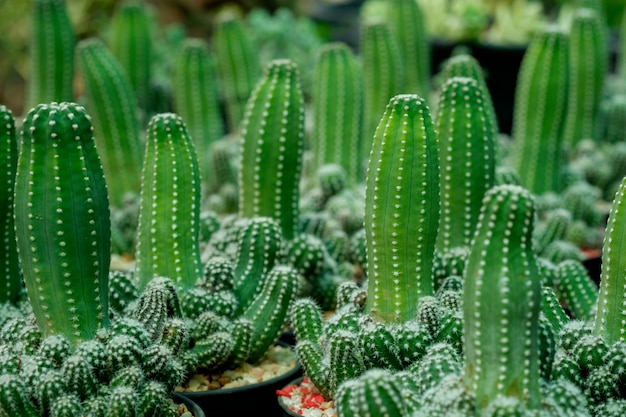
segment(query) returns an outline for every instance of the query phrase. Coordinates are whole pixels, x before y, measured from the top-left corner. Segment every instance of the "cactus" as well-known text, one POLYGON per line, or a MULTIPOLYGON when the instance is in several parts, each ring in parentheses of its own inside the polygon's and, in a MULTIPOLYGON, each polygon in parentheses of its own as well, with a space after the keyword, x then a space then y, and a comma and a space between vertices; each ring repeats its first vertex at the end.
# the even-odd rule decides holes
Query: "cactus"
POLYGON ((246 103, 261 75, 260 59, 254 45, 249 32, 242 19, 232 16, 223 16, 216 22, 213 39, 213 48, 215 52, 218 76, 222 87, 222 94, 224 99, 229 131, 238 131, 243 118, 246 103))
POLYGON ((150 110, 151 79, 153 71, 152 66, 153 61, 152 20, 147 5, 142 2, 131 0, 120 4, 112 19, 111 25, 110 50, 125 71, 139 106, 144 112, 144 119, 148 121, 150 110))
POLYGON ((434 294, 433 261, 436 235, 439 221, 439 179, 437 138, 429 110, 424 100, 415 95, 399 95, 391 99, 375 134, 367 172, 365 211, 365 225, 367 248, 368 292, 366 309, 373 316, 385 322, 402 322, 415 317, 419 298, 434 294))
POLYGON ((99 150, 106 176, 112 205, 120 206, 126 193, 139 192, 143 147, 140 136, 140 128, 136 100, 126 73, 101 40, 89 38, 79 42, 77 46, 77 61, 83 78, 88 111, 94 115, 94 127, 99 150))
POLYGON ((373 369, 366 372, 357 379, 353 379, 341 385, 337 393, 336 404, 339 415, 348 417, 352 417, 370 415, 383 415, 391 417, 398 417, 408 415, 408 413, 402 393, 400 382, 392 372, 385 370, 377 369, 373 369))
POLYGON ((341 166, 345 171, 350 183, 354 184, 362 179, 363 162, 364 158, 360 149, 362 138, 361 134, 363 111, 363 88, 362 71, 352 51, 344 43, 330 43, 319 50, 316 63, 312 96, 313 126, 312 139, 313 159, 312 168, 316 170, 329 163, 335 163, 341 166))
POLYGON ((608 69, 608 45, 605 24, 600 14, 593 9, 585 8, 579 8, 574 11, 571 23, 569 38, 569 89, 567 109, 563 134, 569 148, 573 149, 577 143, 584 139, 598 140, 598 116, 601 96, 604 86, 604 82, 608 69))
POLYGON ((0 302, 17 303, 20 298, 23 286, 15 238, 14 219, 14 196, 15 180, 18 157, 18 149, 15 120, 11 111, 5 105, 0 105, 0 143, 2 147, 0 151, 0 160, 4 161, 4 166, 1 174, 0 183, 4 184, 0 198, 0 205, 3 211, 0 217, 0 231, 2 238, 2 250, 0 250, 0 265, 3 265, 3 274, 2 285, 3 289, 0 293, 0 302))
POLYGON ((540 407, 541 397, 539 382, 540 349, 539 342, 539 315, 541 307, 541 284, 536 258, 532 245, 532 235, 535 212, 535 204, 532 195, 522 187, 505 185, 492 188, 486 195, 464 274, 463 306, 464 318, 465 385, 476 395, 476 404, 479 409, 484 409, 500 395, 513 396, 524 402, 531 410, 540 407))
POLYGON ((109 205, 105 179, 93 136, 93 130, 89 115, 83 107, 72 103, 39 104, 27 114, 23 128, 23 138, 17 169, 15 192, 15 218, 17 245, 27 290, 37 322, 43 334, 62 334, 73 340, 94 338, 97 329, 108 324, 108 278, 110 259, 110 226, 109 205))
POLYGON ((174 110, 180 115, 187 125, 189 133, 194 142, 198 157, 201 175, 209 190, 213 190, 223 183, 217 182, 213 175, 211 147, 213 143, 221 138, 224 133, 224 129, 219 102, 218 89, 213 57, 205 41, 191 38, 183 41, 176 57, 173 78, 174 90, 174 110))
POLYGON ((195 286, 196 281, 202 277, 199 242, 200 206, 200 181, 197 158, 192 140, 187 133, 186 126, 180 117, 172 113, 154 115, 150 122, 142 175, 141 204, 137 237, 136 273, 139 289, 143 290, 154 276, 161 276, 171 278, 183 293, 195 286))
POLYGON ((65 0, 37 0, 32 2, 32 38, 30 52, 31 61, 28 88, 27 107, 31 108, 40 103, 71 101, 73 97, 74 63, 75 34, 69 18, 65 0))
POLYGON ((368 158, 372 144, 371 139, 375 133, 378 124, 387 104, 392 97, 403 92, 404 86, 404 65, 397 40, 388 24, 382 21, 364 21, 360 37, 361 53, 361 61, 364 85, 364 123, 362 132, 363 136, 360 155, 364 158, 368 158))
POLYGON ((248 102, 243 122, 240 161, 239 190, 239 216, 245 218, 257 216, 266 216, 277 219, 285 239, 292 239, 296 230, 299 211, 299 188, 304 145, 304 106, 302 93, 299 83, 298 69, 290 60, 272 60, 266 67, 248 102))
POLYGON ((568 38, 564 30, 557 26, 548 26, 532 39, 522 61, 515 94, 513 125, 513 140, 518 150, 512 163, 517 170, 522 185, 534 194, 539 195, 549 191, 560 192, 562 188, 562 162, 563 127, 567 105, 568 83, 568 38))
POLYGON ((451 77, 442 85, 436 121, 436 128, 439 135, 439 150, 441 178, 441 221, 436 246, 438 253, 444 253, 455 247, 469 245, 473 236, 485 193, 494 185, 496 160, 494 130, 485 91, 475 79, 463 77, 451 77))
POLYGON ((558 269, 558 277, 555 286, 557 294, 563 305, 569 310, 572 317, 582 320, 587 320, 593 318, 594 313, 598 296, 598 289, 594 281, 590 278, 586 268, 581 263, 574 260, 565 260, 557 265, 558 269))

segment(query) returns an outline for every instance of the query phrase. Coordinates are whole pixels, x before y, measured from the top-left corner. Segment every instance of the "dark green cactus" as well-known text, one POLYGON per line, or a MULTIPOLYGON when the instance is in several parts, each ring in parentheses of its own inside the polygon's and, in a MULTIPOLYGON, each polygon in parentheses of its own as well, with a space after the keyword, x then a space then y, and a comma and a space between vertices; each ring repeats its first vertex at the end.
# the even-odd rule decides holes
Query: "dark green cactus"
POLYGON ((104 175, 95 143, 90 118, 83 107, 72 103, 39 104, 27 114, 23 127, 23 140, 19 157, 15 191, 15 216, 17 244, 27 290, 36 319, 43 334, 62 334, 73 340, 93 338, 98 328, 108 325, 108 278, 110 259, 110 227, 109 204, 104 175))
POLYGON ((565 308, 567 308, 574 319, 585 320, 592 319, 594 315, 598 296, 598 288, 595 282, 591 279, 587 270, 580 262, 573 260, 567 260, 558 264, 558 276, 557 280, 554 284, 558 296, 565 308))
POLYGON ((559 192, 562 188, 562 164, 563 128, 567 105, 568 83, 568 38, 564 29, 557 26, 548 26, 533 38, 523 58, 516 86, 512 135, 517 151, 512 162, 520 177, 521 184, 533 193, 539 195, 549 191, 559 192))
POLYGON ((365 211, 365 224, 367 252, 368 285, 367 310, 373 317, 388 322, 402 322, 416 317, 419 298, 434 294, 433 261, 439 218, 439 179, 437 138, 429 110, 424 100, 415 95, 400 95, 392 98, 381 120, 374 139, 367 172, 365 211))
POLYGON ((143 150, 141 139, 139 117, 137 113, 137 101, 125 71, 103 42, 96 38, 89 38, 79 42, 77 46, 77 61, 83 79, 89 112, 94 115, 94 127, 99 150, 106 176, 112 205, 120 206, 126 193, 139 192, 143 150))
POLYGON ((509 395, 525 402, 530 409, 538 408, 541 401, 539 382, 540 351, 539 342, 539 315, 541 308, 541 283, 535 254, 532 246, 532 235, 535 212, 534 198, 528 191, 518 186, 504 186, 493 187, 486 195, 465 271, 463 310, 464 314, 465 384, 476 396, 477 408, 484 409, 500 395, 509 395))
POLYGON ((365 157, 360 151, 363 110, 363 88, 362 71, 352 51, 344 43, 330 43, 320 49, 317 57, 312 95, 313 126, 312 139, 313 158, 312 169, 316 170, 329 163, 336 163, 344 169, 350 182, 354 184, 362 179, 363 163, 365 157))
POLYGON ((239 215, 244 218, 259 216, 266 216, 277 219, 285 239, 292 239, 296 230, 299 211, 299 183, 301 174, 304 145, 304 105, 297 67, 291 61, 284 59, 271 61, 266 67, 263 75, 257 84, 248 102, 243 122, 240 161, 239 190, 239 215))
POLYGON ((337 411, 341 416, 354 417, 368 415, 383 415, 391 417, 398 417, 408 415, 406 405, 403 398, 400 382, 393 373, 387 370, 373 369, 366 372, 359 378, 350 380, 339 387, 337 394, 336 403, 337 411))
POLYGON ((41 103, 69 101, 73 101, 74 63, 75 33, 69 18, 65 0, 37 0, 32 2, 32 35, 30 49, 30 74, 28 82, 28 90, 27 107, 31 108, 41 103))
POLYGON ((186 291, 194 287, 197 280, 202 277, 199 242, 201 183, 194 145, 186 130, 186 125, 180 117, 172 113, 154 115, 149 124, 145 156, 143 164, 140 213, 137 240, 136 268, 135 272, 140 290, 144 289, 152 278, 156 276, 168 277, 173 280, 181 291, 186 291))

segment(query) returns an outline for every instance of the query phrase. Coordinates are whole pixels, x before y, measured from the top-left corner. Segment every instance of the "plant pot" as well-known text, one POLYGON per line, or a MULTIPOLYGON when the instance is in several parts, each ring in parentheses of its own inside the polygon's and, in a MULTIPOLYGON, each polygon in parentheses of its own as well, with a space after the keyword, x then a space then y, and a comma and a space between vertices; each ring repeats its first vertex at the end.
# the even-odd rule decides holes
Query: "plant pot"
POLYGON ((175 403, 180 403, 184 404, 191 413, 192 413, 193 417, 206 417, 206 415, 202 409, 194 401, 189 398, 178 393, 173 393, 171 396, 175 403))

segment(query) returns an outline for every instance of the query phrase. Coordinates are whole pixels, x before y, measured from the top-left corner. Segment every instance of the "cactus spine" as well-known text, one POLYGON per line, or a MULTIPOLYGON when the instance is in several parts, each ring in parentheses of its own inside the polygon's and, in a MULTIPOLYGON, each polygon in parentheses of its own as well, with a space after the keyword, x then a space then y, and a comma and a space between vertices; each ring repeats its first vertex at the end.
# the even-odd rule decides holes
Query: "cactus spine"
POLYGON ((567 36, 563 29, 557 26, 549 26, 532 39, 522 61, 515 94, 513 140, 518 149, 516 153, 517 158, 513 163, 518 172, 522 185, 537 196, 549 191, 561 192, 562 139, 563 125, 567 103, 568 69, 568 43, 567 36))
POLYGON ((87 100, 87 107, 94 116, 94 126, 110 193, 112 205, 120 206, 125 193, 139 191, 139 185, 143 148, 140 137, 140 131, 136 100, 125 71, 102 42, 94 37, 79 42, 77 49, 77 60, 83 76, 87 100))
POLYGON ((365 225, 367 248, 368 294, 366 307, 372 316, 387 322, 405 321, 416 317, 419 298, 434 294, 433 261, 440 209, 438 143, 434 125, 425 101, 416 95, 399 95, 391 98, 374 137, 367 171, 365 213, 365 225))
POLYGON ((601 96, 608 67, 608 53, 606 35, 606 30, 599 14, 591 8, 579 8, 574 13, 569 36, 569 90, 567 110, 564 129, 564 137, 569 148, 573 149, 582 139, 598 139, 598 116, 601 96))
POLYGON ((444 253, 455 247, 469 246, 476 226, 485 193, 494 185, 496 160, 494 129, 487 105, 490 101, 485 97, 485 93, 476 80, 464 77, 452 77, 445 82, 441 89, 436 125, 439 138, 439 148, 441 184, 441 211, 440 228, 437 237, 437 252, 444 253))
POLYGON ((137 240, 136 273, 139 288, 143 289, 154 276, 161 276, 171 278, 181 290, 191 289, 202 276, 199 242, 200 206, 200 180, 195 149, 183 121, 178 115, 171 113, 162 113, 152 117, 149 124, 147 142, 142 175, 141 204, 137 240))
POLYGON ((319 52, 315 69, 312 96, 314 125, 313 126, 313 165, 316 170, 329 163, 337 163, 344 169, 350 182, 354 184, 362 178, 362 160, 360 150, 363 107, 363 89, 361 69, 350 49, 343 43, 331 43, 322 48, 319 52))
POLYGON ((3 271, 2 288, 0 292, 0 302, 17 302, 20 296, 22 288, 22 280, 15 238, 14 207, 14 193, 18 154, 15 120, 11 111, 5 105, 0 105, 0 159, 4 165, 0 172, 0 184, 4 184, 0 190, 0 206, 2 210, 0 217, 0 233, 2 241, 2 250, 0 250, 0 265, 3 271))
POLYGON ((243 124, 240 157, 239 196, 239 215, 244 218, 259 216, 274 218, 279 223, 284 239, 292 239, 296 230, 299 212, 299 189, 304 143, 304 106, 297 66, 289 60, 273 60, 266 66, 264 74, 252 94, 248 103, 243 124))
POLYGON ((478 408, 485 408, 500 395, 515 397, 526 402, 530 409, 536 409, 541 403, 539 380, 539 317, 542 291, 536 257, 532 245, 532 234, 535 211, 534 199, 528 191, 519 186, 504 185, 493 188, 486 194, 479 221, 465 269, 463 296, 465 369, 465 385, 475 394, 478 408))
POLYGON ((205 41, 190 38, 183 41, 175 62, 173 81, 174 85, 174 110, 182 117, 186 124, 190 135, 194 142, 198 157, 198 161, 203 181, 212 183, 211 189, 215 189, 223 183, 217 183, 213 176, 210 145, 223 136, 224 130, 220 109, 216 78, 213 59, 205 41))
POLYGON ((110 258, 110 228, 109 205, 105 180, 95 143, 90 118, 83 107, 72 103, 40 104, 29 112, 24 122, 22 148, 19 156, 15 190, 15 215, 17 244, 27 290, 36 319, 43 335, 59 333, 74 340, 93 338, 98 328, 108 323, 108 278, 110 258))
POLYGON ((69 101, 73 99, 74 58, 75 36, 66 7, 65 0, 34 0, 32 4, 33 20, 32 24, 31 63, 31 72, 29 80, 28 103, 29 109, 40 103, 46 103, 54 101, 69 101))

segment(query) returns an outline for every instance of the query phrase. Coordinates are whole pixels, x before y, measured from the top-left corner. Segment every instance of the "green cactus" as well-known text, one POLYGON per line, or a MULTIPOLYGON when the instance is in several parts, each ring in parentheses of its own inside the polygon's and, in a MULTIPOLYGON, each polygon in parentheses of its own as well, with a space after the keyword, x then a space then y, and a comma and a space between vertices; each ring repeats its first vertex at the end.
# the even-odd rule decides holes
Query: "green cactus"
POLYGON ((493 187, 486 195, 479 222, 466 265, 463 290, 465 373, 465 386, 476 395, 476 404, 479 409, 484 409, 500 395, 513 396, 524 402, 531 410, 540 407, 541 397, 539 382, 540 348, 539 343, 539 315, 541 308, 541 288, 540 277, 532 242, 532 235, 535 212, 534 198, 528 191, 518 186, 504 186, 493 187))
MULTIPOLYGON (((622 141, 624 129, 626 128, 626 94, 622 93, 618 93, 613 95, 603 103, 600 110, 602 115, 601 119, 602 123, 600 129, 599 139, 601 142, 618 143, 622 141)), ((626 79, 626 75, 625 73, 624 79, 626 79)))
POLYGON ((0 105, 0 154, 0 160, 4 161, 4 167, 1 174, 0 183, 4 184, 0 196, 0 205, 3 211, 0 217, 0 231, 3 243, 0 252, 0 264, 4 267, 2 283, 3 289, 0 293, 0 302, 17 303, 20 298, 23 287, 20 267, 15 237, 14 214, 14 196, 15 180, 18 157, 18 148, 15 119, 11 111, 5 105, 0 105))
POLYGON ((367 248, 368 292, 366 310, 374 317, 386 322, 403 322, 415 317, 420 297, 434 294, 433 261, 439 218, 439 178, 437 138, 429 110, 424 100, 415 95, 399 95, 391 99, 374 137, 367 173, 365 211, 365 225, 367 248))
POLYGON ((312 169, 316 170, 329 163, 336 163, 344 169, 350 182, 354 184, 362 179, 363 163, 364 158, 360 150, 363 109, 363 88, 362 71, 352 51, 343 43, 331 43, 324 46, 319 50, 315 67, 312 97, 313 126, 312 139, 313 160, 312 169))
POLYGON ((373 369, 364 373, 359 378, 350 380, 339 387, 337 394, 336 403, 337 411, 341 416, 354 417, 368 415, 383 415, 391 417, 398 417, 408 415, 408 413, 402 393, 400 382, 393 373, 387 370, 377 369, 373 369))
POLYGON ((17 169, 15 192, 15 218, 17 245, 27 290, 37 322, 43 334, 62 334, 73 340, 93 338, 98 328, 108 325, 108 278, 110 259, 110 222, 108 197, 104 175, 94 140, 90 117, 82 106, 72 103, 39 104, 27 114, 23 127, 23 138, 17 169))
POLYGON ((489 113, 487 93, 480 86, 479 82, 471 78, 461 77, 452 77, 447 80, 441 88, 436 121, 436 128, 439 135, 439 149, 441 180, 441 218, 436 247, 438 253, 444 253, 452 248, 460 246, 468 246, 473 236, 485 193, 494 185, 496 161, 496 137, 492 134, 496 131, 491 124, 492 118, 489 113))
POLYGON ((266 66, 264 74, 257 84, 248 102, 243 122, 240 161, 239 190, 239 215, 245 219, 261 215, 277 219, 285 239, 293 238, 296 230, 299 211, 299 183, 301 174, 304 145, 304 103, 299 81, 298 70, 294 63, 286 59, 272 61, 266 66))
POLYGON ((230 16, 221 16, 216 23, 213 38, 213 46, 216 56, 217 71, 222 90, 228 123, 229 131, 238 131, 243 118, 246 103, 262 73, 260 59, 256 50, 250 33, 240 17, 230 16))
POLYGON ((580 262, 573 260, 565 260, 557 265, 558 271, 558 277, 555 283, 555 288, 558 296, 564 306, 569 310, 572 317, 582 320, 587 320, 593 318, 598 297, 598 288, 594 281, 591 279, 587 270, 580 262))
POLYGON ((176 57, 173 76, 174 92, 174 110, 180 115, 187 125, 189 133, 194 142, 197 153, 201 176, 205 184, 212 190, 217 189, 222 183, 213 175, 211 145, 224 135, 224 128, 221 114, 214 60, 206 42, 200 39, 188 38, 183 41, 176 57))
POLYGON ((27 108, 31 108, 41 103, 69 101, 73 101, 74 63, 75 33, 69 18, 65 0, 37 0, 32 2, 32 38, 30 48, 30 72, 28 87, 27 108))
POLYGON ((568 38, 565 30, 557 26, 548 26, 532 39, 522 61, 515 94, 513 125, 513 140, 518 151, 514 153, 515 157, 512 162, 518 173, 522 186, 538 196, 549 191, 560 192, 562 188, 562 164, 563 128, 567 106, 568 84, 568 38))
POLYGON ((77 62, 83 78, 88 111, 94 116, 94 127, 99 150, 106 176, 112 205, 120 206, 126 193, 137 193, 140 188, 140 178, 143 153, 136 99, 126 73, 117 60, 102 42, 96 38, 87 38, 77 44, 77 62))
POLYGON ((197 280, 203 277, 199 243, 201 182, 199 174, 198 163, 193 143, 187 132, 185 123, 178 115, 171 113, 164 113, 153 116, 149 124, 145 156, 143 164, 140 213, 138 230, 135 274, 138 281, 138 289, 143 290, 154 276, 168 277, 174 281, 179 289, 184 292, 194 287, 197 280))

